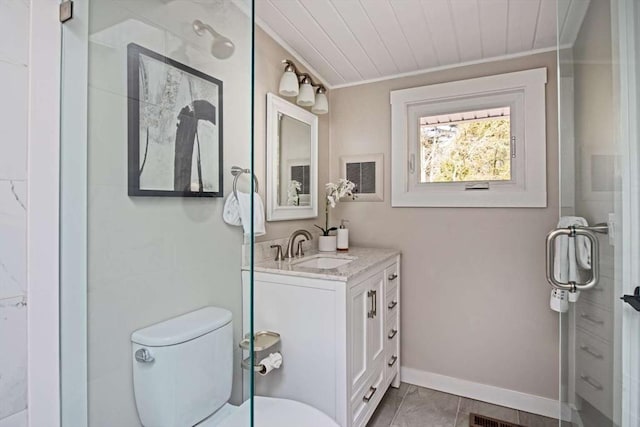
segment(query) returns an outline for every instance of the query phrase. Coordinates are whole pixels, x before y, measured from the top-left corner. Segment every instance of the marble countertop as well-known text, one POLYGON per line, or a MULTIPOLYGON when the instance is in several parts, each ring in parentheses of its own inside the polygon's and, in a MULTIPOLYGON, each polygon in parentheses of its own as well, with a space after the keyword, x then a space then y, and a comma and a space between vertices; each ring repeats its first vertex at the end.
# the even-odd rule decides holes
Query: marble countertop
POLYGON ((347 281, 351 278, 378 264, 392 259, 399 255, 400 251, 393 249, 351 247, 348 252, 319 252, 315 250, 308 251, 303 258, 295 258, 291 260, 279 261, 269 260, 256 263, 254 267, 254 272, 261 272, 328 280, 347 281), (326 255, 327 257, 352 259, 354 260, 337 268, 325 269, 302 267, 296 264, 310 259, 315 255, 326 255))

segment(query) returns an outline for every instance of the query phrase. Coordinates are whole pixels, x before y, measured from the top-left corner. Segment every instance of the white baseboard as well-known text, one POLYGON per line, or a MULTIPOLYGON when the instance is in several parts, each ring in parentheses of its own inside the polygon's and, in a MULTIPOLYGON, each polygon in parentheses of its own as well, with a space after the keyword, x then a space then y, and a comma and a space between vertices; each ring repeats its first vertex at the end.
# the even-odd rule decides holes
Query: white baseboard
MULTIPOLYGON (((553 399, 484 384, 405 367, 401 367, 401 381, 415 385, 490 403, 557 419, 561 405, 559 401, 553 399)), ((571 420, 571 411, 568 406, 562 405, 563 413, 561 417, 565 420, 571 420)))

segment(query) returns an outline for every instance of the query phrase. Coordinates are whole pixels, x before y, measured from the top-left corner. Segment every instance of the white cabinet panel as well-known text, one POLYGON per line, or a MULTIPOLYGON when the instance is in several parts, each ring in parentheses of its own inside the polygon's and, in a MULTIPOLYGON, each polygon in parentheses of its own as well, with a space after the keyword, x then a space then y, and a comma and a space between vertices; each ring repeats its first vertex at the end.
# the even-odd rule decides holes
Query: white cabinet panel
MULTIPOLYGON (((255 380, 257 395, 289 398, 303 402, 319 409, 335 419, 343 427, 363 427, 368 422, 389 385, 399 386, 399 331, 390 338, 388 327, 397 328, 399 320, 399 256, 373 264, 363 272, 345 282, 321 278, 315 279, 274 273, 256 272, 254 288, 254 330, 270 330, 281 334, 280 348, 283 358, 283 367, 255 380), (395 356, 394 363, 389 364, 391 356, 395 356), (388 307, 395 300, 395 305, 388 307)), ((244 282, 245 291, 249 290, 244 282)), ((245 332, 249 329, 245 323, 245 332)))
POLYGON ((354 286, 349 291, 349 300, 348 304, 349 320, 349 332, 347 336, 350 343, 351 355, 350 359, 351 373, 351 386, 355 389, 362 385, 366 378, 368 364, 367 343, 368 336, 367 332, 368 314, 370 310, 367 282, 354 286))
POLYGON ((385 339, 384 334, 384 311, 383 307, 384 297, 384 273, 382 272, 368 280, 369 298, 372 305, 373 312, 369 316, 367 324, 368 344, 368 356, 371 366, 383 359, 385 339))

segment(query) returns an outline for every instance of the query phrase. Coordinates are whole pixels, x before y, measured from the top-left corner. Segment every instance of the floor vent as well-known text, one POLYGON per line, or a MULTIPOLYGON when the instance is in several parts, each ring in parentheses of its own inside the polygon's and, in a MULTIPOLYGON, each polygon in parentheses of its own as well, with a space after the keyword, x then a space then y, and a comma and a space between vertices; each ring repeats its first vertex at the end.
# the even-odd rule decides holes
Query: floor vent
POLYGON ((477 414, 471 413, 469 419, 469 427, 524 427, 515 423, 503 421, 496 419, 491 418, 477 414))

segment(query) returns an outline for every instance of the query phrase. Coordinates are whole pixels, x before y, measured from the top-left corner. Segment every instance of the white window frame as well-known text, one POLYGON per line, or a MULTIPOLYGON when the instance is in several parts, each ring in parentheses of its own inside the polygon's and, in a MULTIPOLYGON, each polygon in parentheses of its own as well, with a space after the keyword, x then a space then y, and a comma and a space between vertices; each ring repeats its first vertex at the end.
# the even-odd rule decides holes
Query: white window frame
POLYGON ((546 121, 545 86, 547 82, 547 68, 529 70, 394 91, 390 94, 392 121, 392 207, 547 207, 546 180, 546 121), (508 181, 490 181, 488 189, 468 190, 468 182, 436 183, 419 183, 419 117, 501 107, 510 106, 511 135, 516 137, 512 149, 517 154, 512 162, 512 179, 508 181))

